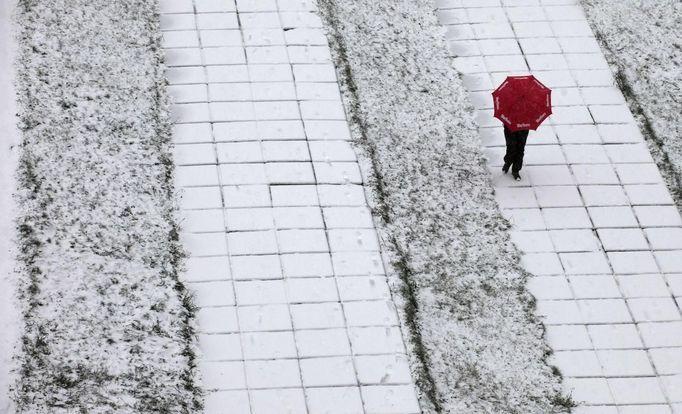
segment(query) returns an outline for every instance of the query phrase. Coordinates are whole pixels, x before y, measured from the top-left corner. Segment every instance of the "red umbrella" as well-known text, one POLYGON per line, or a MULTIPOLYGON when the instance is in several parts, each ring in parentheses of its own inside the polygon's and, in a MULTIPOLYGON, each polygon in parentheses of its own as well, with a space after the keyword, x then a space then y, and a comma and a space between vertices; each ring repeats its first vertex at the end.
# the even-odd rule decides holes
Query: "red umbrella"
POLYGON ((526 130, 536 130, 541 123, 552 113, 551 104, 551 90, 544 85, 532 75, 525 76, 508 76, 504 82, 492 93, 494 105, 494 117, 499 118, 511 131, 526 130))

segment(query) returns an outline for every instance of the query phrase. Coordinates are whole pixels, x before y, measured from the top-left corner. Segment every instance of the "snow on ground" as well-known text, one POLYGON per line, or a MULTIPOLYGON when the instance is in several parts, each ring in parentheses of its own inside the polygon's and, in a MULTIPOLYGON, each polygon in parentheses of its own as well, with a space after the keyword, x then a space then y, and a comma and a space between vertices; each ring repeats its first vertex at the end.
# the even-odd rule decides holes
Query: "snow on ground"
POLYGON ((407 324, 412 333, 412 344, 422 366, 416 370, 424 404, 439 412, 501 412, 546 413, 565 410, 569 402, 560 393, 560 381, 545 359, 551 353, 543 340, 543 327, 533 315, 534 301, 524 288, 527 274, 518 266, 519 255, 509 240, 509 225, 498 210, 466 93, 447 56, 442 33, 437 27, 431 1, 396 2, 371 0, 349 1, 320 0, 320 4, 330 29, 330 34, 352 121, 355 138, 375 170, 371 180, 376 200, 375 211, 384 225, 384 240, 396 271, 404 283, 407 324))
POLYGON ((20 297, 25 324, 15 393, 19 411, 32 413, 193 412, 200 405, 193 375, 191 308, 176 277, 181 256, 174 223, 173 166, 169 150, 170 132, 161 61, 156 3, 143 0, 113 2, 106 0, 20 1, 18 20, 21 30, 17 83, 20 129, 23 135, 18 170, 18 261, 20 265, 20 297))
POLYGON ((11 413, 9 390, 12 379, 11 369, 13 365, 12 357, 18 336, 18 326, 20 318, 15 295, 16 289, 13 259, 15 252, 12 246, 14 230, 14 201, 12 197, 15 188, 14 177, 16 166, 16 146, 19 142, 16 124, 16 107, 13 80, 14 49, 12 15, 15 5, 15 1, 3 1, 0 7, 0 131, 4 131, 0 136, 0 333, 0 402, 0 413, 11 413))
POLYGON ((611 65, 620 86, 644 134, 679 208, 682 208, 682 123, 679 118, 682 111, 682 3, 678 0, 656 1, 626 0, 619 1, 599 0, 581 0, 588 18, 603 47, 605 55, 611 65))

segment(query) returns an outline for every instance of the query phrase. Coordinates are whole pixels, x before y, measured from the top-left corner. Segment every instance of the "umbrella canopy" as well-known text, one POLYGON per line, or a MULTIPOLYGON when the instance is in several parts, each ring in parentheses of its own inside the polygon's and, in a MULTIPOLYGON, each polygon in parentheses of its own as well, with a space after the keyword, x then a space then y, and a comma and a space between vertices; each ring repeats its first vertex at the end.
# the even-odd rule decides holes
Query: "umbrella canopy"
POLYGON ((494 117, 500 119, 511 131, 526 130, 536 130, 541 123, 552 113, 551 106, 551 90, 531 75, 525 76, 508 76, 502 84, 492 93, 494 105, 494 117))

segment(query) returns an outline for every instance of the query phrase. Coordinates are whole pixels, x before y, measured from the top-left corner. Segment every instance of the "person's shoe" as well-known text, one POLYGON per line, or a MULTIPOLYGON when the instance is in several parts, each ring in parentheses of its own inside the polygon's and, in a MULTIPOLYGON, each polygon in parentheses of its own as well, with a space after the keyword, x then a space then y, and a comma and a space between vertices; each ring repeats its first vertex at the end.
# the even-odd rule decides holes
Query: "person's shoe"
POLYGON ((517 172, 513 172, 512 174, 514 179, 517 181, 521 181, 521 177, 519 173, 517 172))
POLYGON ((512 164, 509 164, 505 163, 502 168, 503 173, 506 174, 507 174, 511 165, 512 164))

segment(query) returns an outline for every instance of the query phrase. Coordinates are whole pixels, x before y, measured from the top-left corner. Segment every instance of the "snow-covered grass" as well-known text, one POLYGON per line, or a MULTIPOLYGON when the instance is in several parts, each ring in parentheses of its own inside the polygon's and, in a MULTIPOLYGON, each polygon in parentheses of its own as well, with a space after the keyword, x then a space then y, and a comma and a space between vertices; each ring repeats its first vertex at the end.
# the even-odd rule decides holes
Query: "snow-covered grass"
POLYGON ((543 339, 543 327, 534 314, 534 299, 525 289, 526 278, 508 234, 509 225, 497 207, 467 95, 446 54, 444 35, 437 25, 431 0, 396 2, 392 0, 318 0, 328 29, 356 143, 371 167, 370 183, 375 213, 379 218, 384 243, 396 274, 400 277, 405 320, 409 329, 417 379, 425 412, 456 413, 546 413, 566 411, 572 402, 561 393, 560 377, 547 361, 550 351, 543 339))
POLYGON ((0 132, 0 203, 0 396, 0 413, 9 413, 13 411, 8 389, 13 381, 12 369, 13 365, 12 357, 18 338, 19 322, 21 318, 17 309, 15 272, 13 272, 15 265, 13 258, 15 254, 12 237, 14 233, 14 206, 13 195, 15 187, 14 174, 16 170, 18 138, 15 96, 13 86, 13 66, 15 50, 13 35, 12 15, 15 5, 15 0, 6 0, 0 3, 0 132))
POLYGON ((616 76, 618 82, 659 166, 678 205, 682 209, 682 123, 679 118, 682 113, 682 3, 678 0, 644 1, 640 0, 581 0, 593 29, 616 76))
POLYGON ((18 261, 20 265, 20 295, 24 324, 15 397, 20 412, 34 413, 159 413, 185 413, 197 411, 201 406, 195 375, 191 300, 176 277, 182 258, 174 215, 173 165, 170 153, 170 127, 162 66, 156 1, 141 0, 20 0, 17 19, 21 31, 17 67, 17 86, 22 142, 18 170, 18 261))

